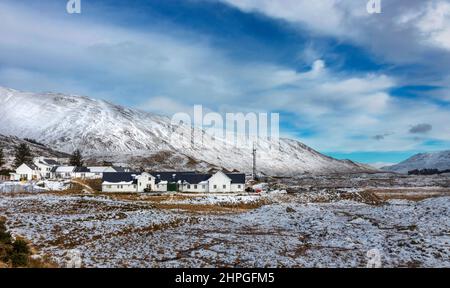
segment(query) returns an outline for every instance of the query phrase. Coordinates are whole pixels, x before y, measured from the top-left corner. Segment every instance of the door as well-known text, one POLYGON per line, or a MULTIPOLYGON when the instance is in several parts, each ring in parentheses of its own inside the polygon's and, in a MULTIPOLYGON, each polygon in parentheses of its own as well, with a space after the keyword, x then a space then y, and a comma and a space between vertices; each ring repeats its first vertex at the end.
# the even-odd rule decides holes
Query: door
POLYGON ((167 186, 167 190, 170 192, 176 192, 177 190, 177 184, 175 183, 168 183, 167 186))

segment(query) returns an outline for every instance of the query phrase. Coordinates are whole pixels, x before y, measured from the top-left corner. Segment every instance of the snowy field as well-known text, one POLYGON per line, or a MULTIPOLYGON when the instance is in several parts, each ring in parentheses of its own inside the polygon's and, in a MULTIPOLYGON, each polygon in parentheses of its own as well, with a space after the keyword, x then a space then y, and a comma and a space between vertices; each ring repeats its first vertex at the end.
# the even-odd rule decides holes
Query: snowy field
POLYGON ((0 214, 8 218, 8 226, 14 234, 23 236, 31 241, 42 254, 50 255, 57 263, 63 266, 66 252, 74 248, 81 252, 84 267, 366 267, 368 260, 367 252, 376 248, 380 254, 382 267, 450 267, 450 196, 438 195, 419 201, 392 199, 384 201, 374 201, 358 188, 341 194, 333 192, 307 192, 288 194, 281 191, 259 195, 223 196, 173 196, 155 198, 144 196, 117 197, 101 195, 72 195, 65 193, 1 193, 0 198, 0 214))

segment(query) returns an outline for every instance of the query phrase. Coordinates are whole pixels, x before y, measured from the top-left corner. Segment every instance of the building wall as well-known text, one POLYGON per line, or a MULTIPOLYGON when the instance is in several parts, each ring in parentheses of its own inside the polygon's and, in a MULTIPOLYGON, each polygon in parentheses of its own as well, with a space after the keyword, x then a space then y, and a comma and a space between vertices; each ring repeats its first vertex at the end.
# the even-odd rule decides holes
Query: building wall
POLYGON ((209 188, 209 187, 207 183, 204 183, 200 184, 183 184, 180 188, 180 192, 193 193, 204 193, 208 192, 209 188))
POLYGON ((44 164, 39 163, 39 161, 35 161, 34 164, 38 167, 41 179, 42 178, 51 178, 51 171, 52 167, 44 164))
POLYGON ((245 184, 231 184, 231 192, 244 192, 245 190, 245 184))
POLYGON ((155 181, 155 177, 147 173, 142 173, 142 174, 136 177, 136 178, 138 181, 138 192, 144 192, 146 188, 151 190, 152 191, 157 191, 156 188, 155 181))
POLYGON ((101 179, 103 177, 103 173, 99 173, 85 172, 76 172, 72 173, 72 175, 73 178, 90 179, 101 179))
POLYGON ((208 192, 213 193, 227 193, 231 192, 231 179, 225 174, 221 172, 218 172, 209 179, 209 187, 208 192))
POLYGON ((11 174, 11 180, 15 181, 26 180, 39 180, 40 178, 38 171, 35 171, 28 167, 27 165, 23 164, 17 168, 15 173, 13 174, 11 174))
POLYGON ((159 184, 155 184, 155 191, 158 192, 166 192, 168 191, 167 184, 168 183, 157 183, 159 184))
POLYGON ((128 193, 137 192, 137 185, 135 184, 102 184, 102 192, 117 193, 128 193))
POLYGON ((73 172, 56 172, 58 173, 54 173, 55 177, 55 178, 62 179, 69 179, 73 178, 74 174, 73 172))

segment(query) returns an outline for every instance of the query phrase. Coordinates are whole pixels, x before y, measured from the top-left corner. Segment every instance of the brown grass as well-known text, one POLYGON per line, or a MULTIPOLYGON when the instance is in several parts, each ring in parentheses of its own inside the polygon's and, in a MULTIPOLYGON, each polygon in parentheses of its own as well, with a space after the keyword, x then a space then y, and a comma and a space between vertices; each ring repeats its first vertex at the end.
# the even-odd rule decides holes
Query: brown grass
POLYGON ((446 188, 436 188, 432 189, 420 188, 406 188, 404 189, 375 189, 367 190, 367 192, 371 192, 384 201, 394 199, 414 201, 421 201, 426 199, 439 197, 450 196, 450 189, 446 188))

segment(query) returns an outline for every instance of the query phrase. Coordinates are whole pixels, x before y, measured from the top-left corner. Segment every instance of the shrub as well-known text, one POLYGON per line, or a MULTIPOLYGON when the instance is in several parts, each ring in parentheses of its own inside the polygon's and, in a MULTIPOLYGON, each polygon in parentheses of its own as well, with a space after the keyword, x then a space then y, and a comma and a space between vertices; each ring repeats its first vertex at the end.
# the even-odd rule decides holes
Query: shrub
POLYGON ((30 250, 27 243, 23 240, 19 239, 13 243, 13 253, 22 254, 30 254, 30 250))
POLYGON ((28 256, 30 255, 23 253, 13 253, 10 255, 10 259, 13 267, 26 267, 28 264, 28 256))
POLYGON ((0 219, 0 244, 11 244, 12 239, 11 236, 11 235, 6 229, 5 221, 2 219, 0 219))
POLYGON ((29 261, 29 257, 31 254, 30 248, 28 246, 27 242, 21 239, 17 239, 13 243, 11 235, 6 229, 5 220, 0 217, 0 261, 7 263, 9 263, 14 267, 26 267, 29 261))
POLYGON ((25 141, 39 146, 44 146, 45 148, 45 145, 39 142, 34 139, 26 138, 24 138, 25 141))

